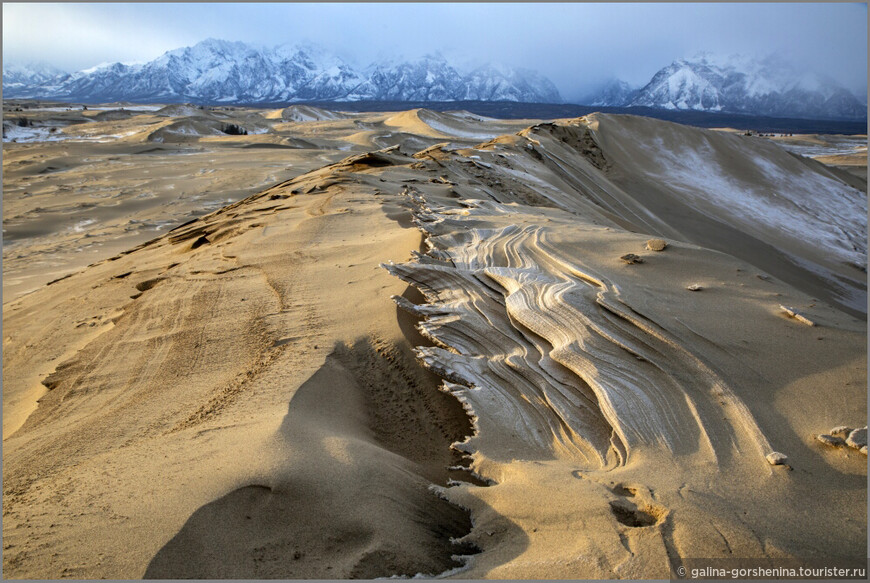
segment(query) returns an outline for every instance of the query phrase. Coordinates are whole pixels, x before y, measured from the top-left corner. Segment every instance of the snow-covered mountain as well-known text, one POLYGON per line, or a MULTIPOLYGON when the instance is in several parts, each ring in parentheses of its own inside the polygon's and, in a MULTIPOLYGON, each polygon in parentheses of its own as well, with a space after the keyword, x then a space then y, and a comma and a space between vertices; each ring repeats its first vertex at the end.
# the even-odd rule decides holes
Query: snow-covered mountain
POLYGON ((136 65, 108 64, 67 75, 41 75, 26 68, 4 68, 3 90, 6 98, 33 97, 91 101, 170 101, 254 103, 261 102, 386 100, 403 101, 442 101, 475 100, 559 103, 562 99, 554 85, 536 72, 486 65, 464 76, 441 56, 428 56, 412 61, 374 63, 363 70, 358 70, 338 57, 312 44, 284 45, 273 48, 256 47, 245 43, 208 39, 194 46, 173 50, 150 62, 136 65))
POLYGON ((486 65, 472 71, 464 80, 464 88, 465 92, 461 99, 470 100, 503 101, 557 103, 562 101, 559 92, 552 82, 535 71, 524 69, 516 69, 494 65, 486 65))
POLYGON ((373 65, 368 70, 367 81, 354 90, 354 97, 360 99, 407 101, 450 101, 461 99, 465 80, 441 55, 428 55, 414 61, 404 62, 386 62, 373 65))
POLYGON ((4 91, 32 86, 39 86, 52 84, 67 76, 65 72, 45 63, 39 62, 22 65, 12 65, 4 66, 3 71, 3 87, 4 91))
POLYGON ((632 86, 623 80, 615 79, 609 81, 595 91, 584 97, 580 100, 582 104, 596 106, 623 106, 630 102, 637 93, 637 88, 632 86))
POLYGON ((680 59, 658 71, 646 85, 630 98, 620 103, 608 103, 608 105, 642 106, 664 109, 740 113, 780 117, 851 119, 866 119, 866 105, 850 92, 826 76, 802 71, 783 59, 776 56, 759 59, 740 57, 717 59, 706 54, 690 59, 680 59))

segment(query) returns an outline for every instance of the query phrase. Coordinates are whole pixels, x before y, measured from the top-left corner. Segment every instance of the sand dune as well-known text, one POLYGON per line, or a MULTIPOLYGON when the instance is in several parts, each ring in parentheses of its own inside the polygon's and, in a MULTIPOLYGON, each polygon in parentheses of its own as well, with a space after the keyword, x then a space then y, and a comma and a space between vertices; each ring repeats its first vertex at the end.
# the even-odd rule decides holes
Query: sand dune
POLYGON ((101 111, 92 117, 96 121, 116 121, 130 118, 138 114, 138 112, 125 109, 116 109, 112 110, 101 111))
POLYGON ((344 119, 351 116, 347 114, 342 113, 306 105, 294 105, 281 110, 280 114, 281 120, 298 122, 315 121, 324 121, 340 119, 344 119))
POLYGON ((426 109, 416 109, 394 115, 383 121, 384 125, 411 134, 448 139, 453 138, 483 141, 510 131, 517 126, 517 122, 510 122, 491 120, 468 114, 468 112, 438 112, 426 109))
POLYGON ((176 117, 204 116, 207 117, 217 117, 221 114, 216 114, 209 108, 202 107, 191 104, 173 104, 162 107, 152 113, 157 116, 176 117))
MULTIPOLYGON (((851 186, 822 166, 789 155, 767 142, 713 132, 694 132, 676 124, 647 124, 645 118, 630 118, 614 123, 612 117, 596 115, 595 122, 607 126, 600 129, 602 149, 605 157, 622 168, 630 166, 647 179, 643 188, 656 188, 665 193, 674 192, 680 204, 730 225, 737 225, 742 232, 786 255, 786 261, 807 272, 814 272, 826 280, 825 286, 832 288, 827 297, 841 304, 866 313, 866 278, 864 270, 867 240, 866 221, 866 193, 851 186), (638 147, 627 149, 625 139, 630 135, 640 138, 638 147)), ((689 231, 689 225, 674 225, 682 239, 724 251, 753 262, 793 284, 799 280, 768 262, 762 263, 760 245, 754 245, 744 253, 711 242, 709 219, 702 238, 689 231)), ((620 176, 613 181, 625 189, 634 189, 639 180, 620 176)))
MULTIPOLYGON (((8 577, 327 578, 437 575, 459 578, 667 578, 671 561, 687 557, 863 558, 866 548, 866 457, 852 448, 823 446, 814 436, 839 425, 866 425, 866 261, 866 185, 759 140, 627 116, 598 115, 510 129, 514 123, 418 110, 273 125, 274 135, 192 140, 211 157, 222 147, 255 175, 255 156, 297 156, 308 165, 224 206, 4 304, 4 572, 8 577), (281 148, 291 138, 331 150, 281 148), (816 325, 808 327, 780 308, 789 305, 816 325), (768 463, 773 451, 787 455, 785 466, 768 463)), ((23 196, 14 206, 21 229, 32 227, 23 196)), ((38 250, 32 235, 21 233, 22 248, 38 250)), ((32 144, 21 144, 17 160, 26 160, 32 144)))
POLYGON ((186 136, 201 137, 211 135, 221 135, 226 133, 222 129, 223 123, 200 116, 196 116, 172 123, 152 132, 148 137, 149 141, 156 142, 163 142, 184 141, 186 136))

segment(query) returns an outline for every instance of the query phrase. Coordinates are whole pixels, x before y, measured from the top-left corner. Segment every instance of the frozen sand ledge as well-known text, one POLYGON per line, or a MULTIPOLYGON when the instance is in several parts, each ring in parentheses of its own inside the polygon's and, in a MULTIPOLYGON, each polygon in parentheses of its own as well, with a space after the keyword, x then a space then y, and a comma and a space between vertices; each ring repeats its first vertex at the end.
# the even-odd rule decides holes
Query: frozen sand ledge
MULTIPOLYGON (((412 310, 427 317, 418 330, 439 346, 418 349, 419 360, 436 373, 466 386, 452 391, 478 417, 478 424, 508 439, 492 439, 494 451, 483 448, 489 457, 504 459, 516 457, 573 459, 591 469, 625 465, 634 449, 659 448, 673 455, 699 454, 703 460, 714 462, 742 441, 755 463, 762 464, 771 447, 749 411, 715 372, 674 336, 621 299, 618 287, 565 252, 566 248, 582 248, 582 226, 576 216, 550 211, 546 216, 481 201, 463 201, 461 209, 440 208, 437 212, 418 199, 417 222, 428 235, 427 243, 438 252, 424 261, 385 266, 390 272, 418 288, 430 303, 412 310), (510 444, 511 454, 497 446, 498 442, 510 444)), ((602 227, 588 225, 589 235, 608 236, 602 227)), ((469 444, 462 447, 471 453, 479 448, 469 444)))

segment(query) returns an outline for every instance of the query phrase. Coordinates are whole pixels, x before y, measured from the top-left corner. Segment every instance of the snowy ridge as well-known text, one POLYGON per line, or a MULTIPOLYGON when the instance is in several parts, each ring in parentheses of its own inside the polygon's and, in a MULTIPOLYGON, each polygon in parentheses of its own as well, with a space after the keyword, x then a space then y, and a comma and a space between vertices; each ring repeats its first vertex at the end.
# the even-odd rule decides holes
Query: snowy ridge
POLYGON ((5 93, 16 88, 38 85, 49 85, 66 76, 66 73, 45 63, 37 62, 39 63, 30 63, 23 65, 4 65, 3 70, 3 87, 5 93))
POLYGON ((104 64, 71 74, 41 72, 37 67, 4 68, 3 90, 7 97, 71 99, 85 101, 170 101, 259 103, 272 102, 384 100, 401 101, 446 101, 473 100, 560 103, 562 99, 554 85, 538 73, 501 66, 485 65, 464 76, 441 55, 428 55, 415 61, 374 63, 361 71, 320 47, 309 43, 262 48, 239 42, 209 39, 190 47, 175 49, 148 63, 132 65, 104 64))
POLYGON ((820 119, 866 119, 866 104, 850 92, 826 76, 799 70, 796 66, 777 56, 755 59, 742 56, 719 57, 709 54, 701 54, 691 58, 677 60, 658 71, 646 85, 635 91, 624 81, 613 81, 585 100, 591 105, 614 106, 639 106, 659 109, 738 113, 779 117, 794 117, 820 119))
POLYGON ((683 110, 720 111, 761 115, 825 118, 861 119, 866 117, 866 108, 856 97, 829 78, 816 74, 799 71, 792 65, 777 57, 755 60, 739 57, 718 61, 706 55, 692 59, 681 59, 662 69, 629 101, 627 105, 683 110))

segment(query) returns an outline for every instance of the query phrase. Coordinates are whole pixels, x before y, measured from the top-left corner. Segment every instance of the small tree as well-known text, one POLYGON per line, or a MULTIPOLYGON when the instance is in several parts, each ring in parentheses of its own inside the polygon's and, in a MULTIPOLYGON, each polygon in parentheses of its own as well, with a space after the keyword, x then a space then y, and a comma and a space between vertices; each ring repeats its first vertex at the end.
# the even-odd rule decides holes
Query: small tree
POLYGON ((248 135, 247 130, 240 126, 235 124, 227 124, 222 127, 223 133, 230 135, 248 135))

